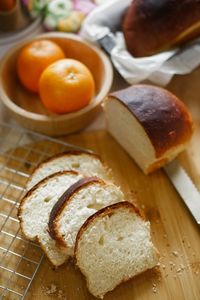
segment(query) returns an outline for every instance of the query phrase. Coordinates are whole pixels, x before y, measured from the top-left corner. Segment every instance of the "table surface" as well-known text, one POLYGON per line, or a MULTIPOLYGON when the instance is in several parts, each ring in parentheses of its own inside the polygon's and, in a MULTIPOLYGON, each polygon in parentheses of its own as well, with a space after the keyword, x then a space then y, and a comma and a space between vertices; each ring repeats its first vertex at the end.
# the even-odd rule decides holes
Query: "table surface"
MULTIPOLYGON (((141 208, 146 218, 151 223, 151 232, 154 243, 160 253, 160 266, 146 272, 121 285, 105 296, 105 300, 168 300, 173 299, 188 300, 200 300, 200 234, 199 227, 187 209, 163 170, 161 169, 148 176, 144 175, 137 165, 105 130, 96 130, 64 137, 65 141, 92 150, 101 155, 102 159, 113 171, 114 182, 123 190, 126 199, 141 208)), ((36 274, 26 297, 27 300, 35 299, 40 300, 56 299, 79 300, 94 300, 95 298, 88 292, 84 278, 71 261, 56 269, 56 271, 45 257, 40 267, 36 274)), ((36 141, 28 135, 21 145, 15 147, 11 152, 13 158, 0 157, 6 168, 1 171, 1 178, 12 181, 12 186, 6 189, 4 185, 0 184, 0 195, 3 191, 4 198, 0 202, 0 211, 3 210, 3 215, 10 211, 10 204, 3 200, 8 199, 19 199, 19 191, 16 186, 25 187, 27 177, 21 174, 31 174, 35 164, 48 155, 61 151, 61 145, 43 140, 36 141), (13 173, 13 168, 17 171, 13 173)), ((3 280, 3 286, 9 285, 10 289, 22 293, 27 285, 27 278, 19 277, 19 274, 31 277, 35 269, 35 263, 39 261, 42 254, 42 250, 38 246, 26 243, 21 232, 17 230, 16 223, 9 219, 6 223, 1 241, 1 246, 11 245, 10 251, 2 262, 4 268, 0 277, 0 285, 3 280), (10 244, 10 235, 5 235, 5 230, 13 235, 17 231, 22 240, 17 240, 10 244), (5 270, 11 270, 16 268, 17 273, 7 282, 9 272, 5 270), (22 260, 12 253, 24 255, 22 260)), ((178 158, 198 186, 200 185, 199 168, 199 153, 195 151, 196 135, 190 146, 178 158), (192 168, 195 163, 197 168, 192 168)), ((12 144, 14 139, 20 139, 17 133, 9 140, 12 144)), ((19 299, 9 294, 5 299, 13 300, 19 299)), ((17 209, 15 205, 11 216, 16 217, 17 209)), ((8 138, 4 146, 8 146, 8 138)))
MULTIPOLYGON (((69 142, 92 150, 101 155, 102 159, 113 171, 115 183, 121 187, 125 194, 125 199, 136 204, 141 208, 145 216, 151 223, 151 231, 153 240, 160 253, 160 267, 148 271, 121 285, 105 296, 104 300, 161 300, 168 300, 172 299, 183 300, 200 300, 200 234, 199 227, 185 206, 182 200, 167 177, 163 170, 159 170, 148 176, 144 175, 136 164, 114 140, 105 130, 98 131, 94 131, 81 133, 66 137, 65 140, 69 142)), ((77 268, 71 263, 66 264, 56 270, 51 265, 46 258, 44 259, 27 295, 27 300, 35 299, 48 300, 49 298, 48 292, 53 286, 56 290, 51 296, 56 300, 58 296, 62 291, 63 296, 70 300, 92 300, 96 299, 87 291, 85 280, 77 268)), ((193 140, 187 150, 182 153, 178 158, 180 162, 185 168, 195 182, 196 186, 200 188, 200 162, 199 149, 197 146, 199 134, 199 128, 198 126, 193 140)))
MULTIPOLYGON (((161 299, 165 300, 174 299, 180 300, 185 299, 196 300, 200 300, 200 258, 199 254, 200 242, 199 238, 200 236, 199 228, 182 201, 167 178, 163 171, 158 171, 149 176, 145 176, 123 150, 104 132, 94 131, 96 132, 85 133, 81 135, 74 135, 67 137, 67 141, 86 147, 93 149, 102 155, 102 157, 114 171, 116 181, 122 188, 126 195, 134 191, 140 207, 144 208, 144 212, 146 216, 150 221, 153 235, 153 239, 161 254, 161 263, 159 271, 159 276, 157 273, 147 272, 127 283, 123 284, 105 297, 105 299, 115 300, 150 299, 161 299)), ((178 158, 180 162, 189 174, 197 187, 200 191, 200 67, 191 74, 183 76, 175 76, 167 88, 181 98, 189 108, 192 114, 195 124, 195 132, 192 140, 188 148, 178 158)), ((40 269, 37 279, 34 281, 27 298, 32 299, 48 299, 38 284, 40 281, 45 286, 49 286, 53 283, 64 292, 67 298, 75 300, 90 300, 94 299, 85 288, 85 282, 79 272, 70 264, 67 272, 65 266, 56 272, 51 270, 47 261, 45 261, 40 269), (63 281, 63 276, 67 279, 63 281)), ((99 118, 97 122, 89 129, 94 130, 99 126, 103 126, 103 119, 99 118)))

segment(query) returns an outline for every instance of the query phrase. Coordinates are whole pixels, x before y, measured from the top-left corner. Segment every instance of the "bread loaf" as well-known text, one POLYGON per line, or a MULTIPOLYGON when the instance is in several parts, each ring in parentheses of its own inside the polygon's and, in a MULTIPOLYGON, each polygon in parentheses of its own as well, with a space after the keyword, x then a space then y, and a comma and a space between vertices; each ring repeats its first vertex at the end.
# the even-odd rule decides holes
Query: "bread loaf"
POLYGON ((62 172, 56 173, 48 177, 41 181, 30 190, 24 197, 21 201, 20 206, 18 212, 18 217, 20 221, 20 225, 22 232, 26 238, 30 240, 34 240, 38 241, 47 256, 54 266, 58 266, 64 263, 67 259, 69 255, 65 248, 60 247, 50 236, 48 230, 48 226, 49 216, 53 206, 58 200, 63 193, 73 184, 84 176, 74 171, 64 171, 62 172))
POLYGON ((200 1, 194 0, 183 0, 179 1, 175 0, 133 0, 124 17, 123 26, 123 31, 128 51, 134 56, 138 57, 149 56, 161 51, 166 50, 174 46, 181 44, 194 38, 200 35, 200 1))
POLYGON ((40 181, 46 177, 54 173, 65 170, 74 170, 82 173, 88 176, 97 176, 106 180, 111 180, 111 175, 108 169, 102 162, 99 156, 95 154, 87 152, 74 150, 70 151, 53 156, 39 164, 31 176, 27 184, 27 191, 40 181))
POLYGON ((49 230, 51 237, 55 239, 61 243, 61 245, 65 246, 70 254, 70 255, 74 256, 74 246, 77 234, 80 228, 87 218, 96 212, 100 209, 111 204, 122 201, 124 198, 123 194, 119 188, 113 184, 106 182, 96 177, 91 177, 82 179, 72 185, 60 198, 55 204, 51 212, 49 219, 49 230))
POLYGON ((121 283, 155 266, 158 262, 158 253, 151 241, 150 232, 150 223, 144 221, 139 212, 133 205, 127 202, 121 202, 104 208, 93 215, 85 222, 79 231, 76 239, 75 252, 76 261, 78 266, 86 278, 88 288, 91 293, 96 297, 102 298, 107 292, 112 290, 121 283))
POLYGON ((111 93, 105 102, 104 109, 106 114, 107 126, 108 130, 111 134, 118 142, 129 154, 146 174, 147 174, 166 164, 184 150, 191 138, 193 131, 193 124, 190 113, 182 101, 178 99, 175 95, 164 89, 149 85, 135 85, 123 90, 111 93))

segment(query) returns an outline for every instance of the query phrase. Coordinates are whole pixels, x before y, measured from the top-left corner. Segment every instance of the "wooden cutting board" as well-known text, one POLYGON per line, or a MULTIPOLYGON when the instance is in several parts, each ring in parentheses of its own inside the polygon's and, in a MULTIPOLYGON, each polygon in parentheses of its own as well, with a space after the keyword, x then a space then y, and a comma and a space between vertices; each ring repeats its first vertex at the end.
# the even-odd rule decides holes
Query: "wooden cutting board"
MULTIPOLYGON (((200 300, 200 229, 192 217, 165 174, 164 171, 160 170, 149 176, 145 176, 140 170, 134 162, 116 142, 105 131, 101 131, 75 135, 67 138, 67 141, 91 149, 100 154, 105 161, 113 170, 116 183, 120 185, 125 193, 129 201, 137 201, 138 205, 143 209, 147 219, 151 222, 152 235, 154 242, 161 254, 160 261, 160 267, 145 273, 121 285, 105 296, 105 300, 131 300, 136 299, 145 300, 150 299, 169 300, 200 300)), ((70 263, 56 270, 55 271, 45 258, 27 295, 27 299, 32 300, 32 299, 43 300, 50 299, 46 292, 49 286, 57 291, 51 295, 51 299, 59 299, 58 296, 64 294, 67 300, 84 300, 95 299, 88 293, 84 278, 78 270, 70 263)), ((186 152, 179 156, 179 160, 188 172, 200 191, 200 101, 199 97, 200 91, 199 81, 200 75, 200 69, 196 69, 191 75, 174 78, 168 88, 182 99, 189 107, 195 120, 196 130, 192 141, 186 152)))
MULTIPOLYGON (((70 137, 67 140, 75 144, 91 149, 100 154, 105 161, 113 170, 116 183, 120 185, 126 194, 128 201, 137 201, 139 206, 143 209, 147 218, 151 221, 152 235, 155 244, 161 253, 160 263, 160 267, 147 272, 128 282, 122 284, 112 292, 105 297, 106 300, 159 299, 185 299, 196 300, 200 299, 200 229, 191 216, 166 176, 162 170, 156 172, 149 176, 145 176, 140 170, 134 162, 114 140, 105 131, 82 134, 70 137)), ((56 289, 55 293, 50 294, 52 299, 59 299, 58 295, 65 295, 67 300, 72 300, 95 299, 88 293, 84 278, 76 268, 70 263, 55 270, 52 267, 49 262, 45 259, 35 278, 28 294, 27 299, 34 299, 41 300, 50 299, 48 293, 56 289)), ((193 172, 191 156, 192 146, 187 153, 181 154, 181 159, 185 164, 188 170, 192 172, 190 173, 200 188, 200 180, 196 174, 200 170, 199 165, 193 172)))
MULTIPOLYGON (((126 283, 122 284, 113 291, 105 296, 105 300, 146 300, 150 299, 169 300, 200 300, 200 229, 193 219, 183 202, 162 170, 160 170, 148 176, 144 175, 134 162, 125 152, 105 131, 94 132, 79 134, 69 137, 64 140, 93 150, 101 155, 103 160, 113 169, 114 177, 117 184, 121 186, 126 195, 127 200, 137 202, 138 206, 143 209, 147 219, 151 221, 152 236, 153 240, 161 255, 159 267, 144 273, 126 283)), ((71 262, 55 270, 45 257, 26 297, 29 300, 65 299, 70 300, 91 300, 95 298, 90 295, 87 290, 85 280, 77 268, 76 269, 71 262)), ((200 68, 188 76, 182 76, 174 79, 168 88, 174 92, 184 100, 192 112, 195 121, 196 129, 194 137, 186 152, 179 156, 179 160, 188 172, 200 191, 200 102, 199 98, 200 90, 199 80, 200 76, 200 68)), ((28 273, 31 267, 27 265, 23 267, 28 273)), ((32 157, 37 161, 39 157, 32 157)), ((17 281, 16 286, 21 285, 17 281)), ((30 166, 25 164, 26 169, 30 166)))

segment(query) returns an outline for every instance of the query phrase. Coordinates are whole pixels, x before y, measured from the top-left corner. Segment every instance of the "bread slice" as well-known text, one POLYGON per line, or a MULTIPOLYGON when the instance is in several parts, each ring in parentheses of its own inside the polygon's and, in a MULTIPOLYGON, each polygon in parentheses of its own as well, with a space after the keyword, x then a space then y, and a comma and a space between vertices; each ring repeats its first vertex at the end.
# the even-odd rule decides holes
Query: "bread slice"
POLYGON ((150 224, 143 219, 137 209, 127 201, 115 204, 104 208, 88 218, 79 231, 76 240, 75 251, 76 263, 86 278, 88 288, 91 293, 96 297, 102 298, 107 292, 112 290, 121 283, 145 271, 154 267, 158 262, 159 255, 151 240, 150 233, 150 224))
POLYGON ((64 263, 68 257, 67 251, 59 246, 50 236, 48 230, 48 226, 49 216, 53 206, 57 202, 60 197, 70 186, 83 177, 80 173, 73 171, 65 171, 56 173, 44 179, 32 188, 24 197, 21 201, 20 206, 18 211, 18 215, 20 222, 21 229, 26 238, 30 240, 37 240, 43 249, 45 253, 54 266, 58 266, 64 263))
POLYGON ((80 228, 89 216, 95 213, 100 209, 111 204, 118 202, 123 201, 124 196, 119 187, 115 186, 114 184, 108 183, 96 177, 90 177, 81 179, 70 187, 61 197, 56 203, 53 208, 50 215, 49 222, 49 230, 50 234, 53 238, 58 240, 63 246, 67 247, 68 251, 71 255, 74 255, 74 247, 77 234, 80 228))
POLYGON ((111 180, 111 174, 109 170, 102 162, 99 156, 93 153, 86 152, 82 151, 72 150, 74 151, 68 151, 64 153, 53 156, 39 164, 29 179, 27 186, 27 191, 44 178, 54 173, 65 170, 74 170, 86 175, 87 177, 92 176, 97 176, 106 180, 111 180))
POLYGON ((140 84, 129 87, 125 89, 110 94, 104 105, 104 109, 106 114, 107 126, 109 132, 128 153, 135 161, 143 171, 147 174, 161 167, 172 160, 182 151, 186 148, 192 136, 193 130, 193 122, 190 113, 184 103, 174 95, 165 89, 149 85, 140 84))

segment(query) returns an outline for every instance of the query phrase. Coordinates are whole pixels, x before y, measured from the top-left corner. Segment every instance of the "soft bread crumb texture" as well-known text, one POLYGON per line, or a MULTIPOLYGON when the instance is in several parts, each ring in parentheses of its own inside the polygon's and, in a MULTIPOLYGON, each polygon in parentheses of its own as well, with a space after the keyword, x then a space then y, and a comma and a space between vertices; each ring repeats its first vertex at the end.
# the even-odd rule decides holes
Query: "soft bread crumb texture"
POLYGON ((66 154, 56 156, 51 158, 38 166, 33 173, 29 180, 27 184, 27 190, 31 189, 33 186, 46 177, 54 173, 66 170, 74 170, 84 174, 87 176, 97 176, 103 179, 107 180, 111 180, 111 176, 110 171, 106 168, 98 157, 92 154, 83 153, 79 154, 71 154, 66 153, 66 154))
POLYGON ((58 239, 61 239, 67 248, 69 253, 74 254, 74 247, 77 234, 80 228, 88 217, 92 215, 102 208, 107 206, 124 200, 124 196, 119 187, 112 184, 107 183, 103 182, 96 182, 84 185, 79 191, 74 193, 67 202, 60 213, 54 221, 55 231, 58 239))
POLYGON ((50 178, 45 180, 38 184, 38 186, 28 193, 27 197, 24 198, 20 207, 19 214, 20 223, 22 231, 26 238, 32 240, 38 240, 47 256, 54 265, 58 266, 65 262, 68 256, 65 248, 65 250, 59 247, 54 240, 52 240, 48 232, 48 226, 49 216, 53 206, 58 200, 61 195, 74 183, 83 177, 83 175, 76 173, 65 172, 63 173, 59 173, 50 178))
POLYGON ((112 212, 108 209, 108 213, 104 212, 104 215, 99 214, 86 225, 82 227, 80 234, 77 238, 76 253, 77 264, 86 278, 88 287, 91 293, 95 296, 101 298, 109 291, 113 290, 119 284, 146 270, 154 267, 158 262, 158 253, 151 241, 150 230, 150 226, 149 222, 146 222, 139 216, 131 210, 123 206, 115 208, 112 212))

